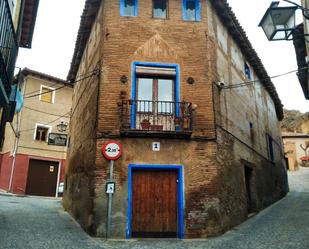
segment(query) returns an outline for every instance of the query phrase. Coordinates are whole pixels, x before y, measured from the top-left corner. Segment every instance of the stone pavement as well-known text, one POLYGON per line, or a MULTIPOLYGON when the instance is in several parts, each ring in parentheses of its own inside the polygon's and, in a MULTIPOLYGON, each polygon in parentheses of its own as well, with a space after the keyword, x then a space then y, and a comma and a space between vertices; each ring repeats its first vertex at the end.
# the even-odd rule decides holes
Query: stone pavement
POLYGON ((0 249, 34 249, 55 248, 59 249, 66 248, 70 249, 81 248, 89 249, 104 248, 108 249, 113 248, 117 248, 122 249, 127 248, 144 249, 163 248, 174 249, 179 248, 202 249, 280 249, 309 249, 309 169, 301 168, 300 171, 289 173, 290 189, 291 191, 287 197, 261 212, 257 215, 220 237, 203 240, 168 240, 164 239, 152 240, 138 240, 120 241, 92 238, 82 231, 82 230, 61 207, 60 200, 41 198, 18 197, 0 194, 0 249))

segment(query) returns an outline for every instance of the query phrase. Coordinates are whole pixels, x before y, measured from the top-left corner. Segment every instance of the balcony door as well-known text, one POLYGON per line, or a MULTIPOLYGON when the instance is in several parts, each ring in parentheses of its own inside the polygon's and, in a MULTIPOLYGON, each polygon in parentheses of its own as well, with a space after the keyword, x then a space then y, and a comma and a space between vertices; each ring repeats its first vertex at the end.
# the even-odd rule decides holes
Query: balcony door
POLYGON ((147 126, 143 125, 143 123, 148 122, 149 126, 148 130, 170 130, 174 126, 173 122, 175 115, 175 92, 174 88, 175 82, 174 78, 170 77, 159 76, 151 77, 148 75, 142 75, 137 77, 136 84, 137 82, 136 105, 136 127, 143 130, 147 130, 147 126))

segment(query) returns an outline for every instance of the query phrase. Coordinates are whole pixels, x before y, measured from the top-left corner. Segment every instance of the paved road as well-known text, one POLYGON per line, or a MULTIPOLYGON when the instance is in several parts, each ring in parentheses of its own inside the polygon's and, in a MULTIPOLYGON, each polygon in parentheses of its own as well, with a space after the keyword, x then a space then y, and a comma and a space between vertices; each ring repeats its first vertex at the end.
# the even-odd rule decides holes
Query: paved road
POLYGON ((287 197, 268 208, 246 222, 228 232, 222 236, 216 238, 205 240, 187 240, 181 241, 173 240, 111 241, 106 241, 102 239, 94 239, 85 234, 80 228, 61 207, 60 200, 56 200, 37 198, 4 196, 0 194, 0 249, 42 249, 47 248, 54 249, 62 249, 66 248, 71 249, 79 248, 86 249, 107 248, 105 249, 116 248, 122 249, 127 248, 144 249, 163 248, 174 249, 179 248, 202 249, 292 249, 309 249, 309 169, 302 168, 297 172, 289 174, 290 188, 291 191, 287 197))

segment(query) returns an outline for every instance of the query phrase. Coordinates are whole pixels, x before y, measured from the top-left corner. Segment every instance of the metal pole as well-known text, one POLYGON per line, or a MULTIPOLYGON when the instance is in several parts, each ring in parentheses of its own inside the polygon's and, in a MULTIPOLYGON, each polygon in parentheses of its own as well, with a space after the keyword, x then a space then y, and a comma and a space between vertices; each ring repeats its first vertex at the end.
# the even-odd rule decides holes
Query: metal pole
MULTIPOLYGON (((20 127, 21 123, 22 109, 19 114, 18 112, 16 115, 17 116, 16 121, 16 129, 14 145, 13 152, 13 160, 11 166, 11 171, 9 185, 8 192, 12 192, 13 179, 14 175, 15 167, 16 155, 18 150, 18 146, 20 137, 20 127)), ((26 88, 26 82, 22 82, 24 83, 23 88, 23 95, 25 94, 26 88)), ((16 91, 16 93, 21 83, 19 77, 19 79, 16 91)), ((10 122, 11 126, 13 125, 10 122)))
MULTIPOLYGON (((110 238, 111 232, 111 223, 112 207, 112 198, 113 194, 111 193, 109 193, 108 196, 108 206, 107 223, 107 238, 110 238)), ((109 181, 113 181, 113 172, 114 162, 112 159, 110 162, 110 170, 109 168, 110 174, 109 181)))

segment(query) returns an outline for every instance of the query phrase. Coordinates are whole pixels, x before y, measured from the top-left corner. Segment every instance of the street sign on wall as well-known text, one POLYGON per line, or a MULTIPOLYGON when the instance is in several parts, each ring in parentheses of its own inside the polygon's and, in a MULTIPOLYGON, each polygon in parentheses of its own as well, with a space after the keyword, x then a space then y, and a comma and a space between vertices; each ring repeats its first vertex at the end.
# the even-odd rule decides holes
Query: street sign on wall
POLYGON ((49 133, 48 138, 48 145, 62 146, 66 146, 67 142, 67 134, 55 133, 49 133))
POLYGON ((103 145, 102 149, 102 153, 105 158, 109 160, 117 160, 121 155, 122 151, 122 147, 120 143, 116 141, 109 141, 103 145))

